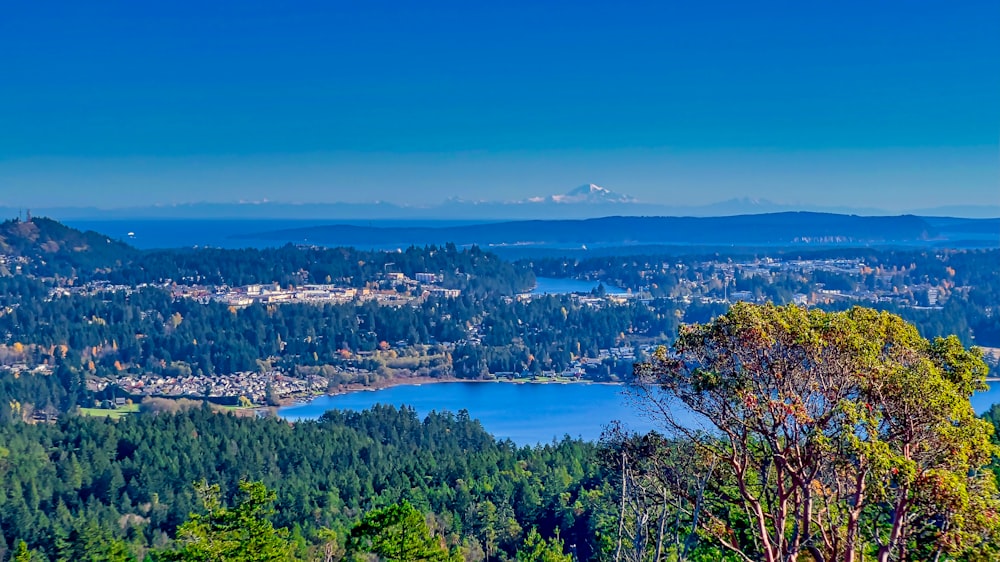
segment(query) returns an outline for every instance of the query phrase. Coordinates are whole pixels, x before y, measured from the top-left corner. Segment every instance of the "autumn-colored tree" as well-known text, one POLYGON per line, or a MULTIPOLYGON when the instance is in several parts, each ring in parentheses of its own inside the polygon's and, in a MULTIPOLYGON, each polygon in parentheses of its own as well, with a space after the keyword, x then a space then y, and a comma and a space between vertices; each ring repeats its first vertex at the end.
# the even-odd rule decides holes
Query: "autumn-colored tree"
POLYGON ((986 468, 997 449, 989 443, 992 427, 976 417, 969 400, 974 391, 983 389, 986 367, 977 349, 965 349, 955 337, 926 340, 912 326, 893 314, 860 308, 834 313, 789 306, 739 304, 709 323, 684 327, 670 350, 660 348, 650 361, 636 365, 634 392, 638 406, 719 463, 710 494, 725 501, 707 502, 700 532, 747 560, 786 561, 808 556, 817 561, 872 559, 883 561, 997 552, 1000 523, 1000 501, 993 476, 986 468))
POLYGON ((169 325, 173 330, 179 327, 183 321, 183 317, 180 312, 176 312, 170 316, 169 321, 169 325))

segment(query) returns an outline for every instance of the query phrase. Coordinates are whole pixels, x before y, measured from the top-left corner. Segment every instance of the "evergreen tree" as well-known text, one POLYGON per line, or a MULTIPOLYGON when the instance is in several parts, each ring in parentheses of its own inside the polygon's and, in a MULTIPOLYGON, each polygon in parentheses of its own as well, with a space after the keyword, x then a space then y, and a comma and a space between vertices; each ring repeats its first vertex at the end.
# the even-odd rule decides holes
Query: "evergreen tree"
POLYGON ((13 553, 11 558, 11 562, 31 562, 36 559, 34 553, 28 547, 26 542, 22 540, 18 542, 16 549, 13 553))
POLYGON ((368 512, 365 516, 351 531, 349 544, 350 550, 356 553, 374 553, 384 560, 397 562, 442 561, 448 560, 449 554, 442 544, 439 538, 432 535, 429 530, 423 514, 408 502, 404 502, 368 512))
POLYGON ((563 541, 557 536, 547 540, 542 538, 536 529, 532 529, 528 534, 522 546, 518 551, 516 557, 517 562, 572 562, 573 558, 571 554, 565 554, 563 550, 563 541))
POLYGON ((260 482, 241 481, 239 485, 240 497, 236 505, 230 508, 223 506, 220 499, 221 493, 218 485, 208 485, 204 481, 196 487, 207 514, 192 514, 189 519, 178 528, 179 549, 165 554, 165 560, 191 562, 281 562, 294 560, 291 550, 287 529, 275 529, 267 517, 274 513, 272 504, 276 498, 275 492, 269 490, 260 482))

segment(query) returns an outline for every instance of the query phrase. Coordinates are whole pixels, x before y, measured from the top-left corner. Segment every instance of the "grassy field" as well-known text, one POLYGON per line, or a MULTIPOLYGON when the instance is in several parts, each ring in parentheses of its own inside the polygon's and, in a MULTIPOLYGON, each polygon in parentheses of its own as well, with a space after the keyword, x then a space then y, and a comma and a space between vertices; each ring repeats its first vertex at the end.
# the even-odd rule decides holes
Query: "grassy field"
MULTIPOLYGON (((119 419, 125 416, 139 411, 139 406, 137 403, 112 409, 94 408, 80 408, 81 415, 97 417, 108 417, 114 419, 119 419)), ((228 412, 238 415, 253 415, 257 405, 245 406, 226 406, 215 405, 211 406, 217 411, 228 412)))
POLYGON ((246 410, 253 410, 262 406, 255 404, 250 404, 249 406, 237 405, 218 405, 212 407, 223 411, 232 412, 246 410))
POLYGON ((138 412, 139 407, 138 404, 131 404, 112 409, 90 408, 80 408, 80 412, 82 415, 98 417, 109 417, 113 419, 118 419, 129 414, 138 412))

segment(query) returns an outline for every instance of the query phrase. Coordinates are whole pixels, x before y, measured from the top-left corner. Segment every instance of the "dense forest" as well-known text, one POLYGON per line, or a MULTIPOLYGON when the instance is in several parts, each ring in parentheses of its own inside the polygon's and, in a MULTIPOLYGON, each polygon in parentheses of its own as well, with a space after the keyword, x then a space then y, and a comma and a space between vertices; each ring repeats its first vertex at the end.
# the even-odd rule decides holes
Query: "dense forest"
POLYGON ((6 493, 0 495, 0 529, 10 549, 20 540, 52 560, 72 560, 76 537, 97 533, 108 545, 117 540, 137 557, 168 545, 178 526, 201 507, 193 483, 203 481, 220 485, 225 497, 233 497, 241 480, 258 480, 277 493, 273 524, 291 529, 300 556, 307 557, 324 543, 324 530, 332 530, 342 546, 351 525, 367 511, 407 500, 423 512, 434 514, 434 525, 450 547, 466 552, 474 559, 511 557, 532 528, 549 537, 557 532, 582 560, 600 551, 608 490, 592 444, 570 440, 532 449, 494 440, 468 414, 433 414, 420 421, 412 410, 384 407, 361 413, 330 412, 319 421, 290 424, 277 419, 240 418, 215 412, 206 407, 194 407, 186 412, 136 415, 116 422, 66 416, 54 424, 5 423, 0 426, 0 473, 6 493))

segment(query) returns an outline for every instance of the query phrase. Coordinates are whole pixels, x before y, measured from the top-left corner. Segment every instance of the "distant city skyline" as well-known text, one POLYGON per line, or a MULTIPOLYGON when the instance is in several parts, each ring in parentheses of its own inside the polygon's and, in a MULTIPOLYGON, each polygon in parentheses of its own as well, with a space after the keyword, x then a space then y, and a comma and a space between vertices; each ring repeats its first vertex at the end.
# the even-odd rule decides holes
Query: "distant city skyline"
POLYGON ((16 5, 0 21, 0 49, 4 54, 4 84, 0 86, 0 207, 130 207, 267 200, 282 203, 388 202, 404 205, 436 205, 449 198, 500 201, 564 193, 581 184, 595 183, 653 205, 699 206, 737 198, 757 198, 804 208, 877 208, 892 212, 956 205, 1000 206, 1000 7, 996 2, 779 3, 647 4, 616 6, 605 3, 318 3, 274 8, 243 3, 205 5, 185 1, 160 6, 131 3, 16 5))

